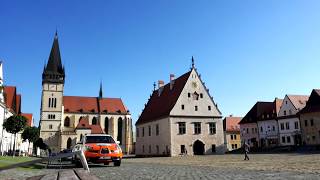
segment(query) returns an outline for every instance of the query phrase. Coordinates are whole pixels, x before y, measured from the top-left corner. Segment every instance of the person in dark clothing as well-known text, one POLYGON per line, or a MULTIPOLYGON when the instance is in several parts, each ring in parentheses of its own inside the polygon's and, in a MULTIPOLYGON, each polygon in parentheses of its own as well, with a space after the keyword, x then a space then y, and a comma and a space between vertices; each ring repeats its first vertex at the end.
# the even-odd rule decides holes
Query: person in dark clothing
POLYGON ((248 154, 249 152, 249 148, 250 148, 248 144, 246 142, 244 145, 245 159, 243 160, 249 160, 248 154))

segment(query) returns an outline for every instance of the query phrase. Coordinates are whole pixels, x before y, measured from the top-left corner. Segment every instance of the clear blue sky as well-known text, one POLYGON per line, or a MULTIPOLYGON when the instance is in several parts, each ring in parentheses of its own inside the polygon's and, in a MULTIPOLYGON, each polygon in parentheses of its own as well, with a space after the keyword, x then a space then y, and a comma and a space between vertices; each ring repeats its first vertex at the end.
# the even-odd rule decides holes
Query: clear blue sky
POLYGON ((170 72, 179 76, 189 70, 191 56, 195 57, 197 68, 224 116, 231 114, 243 116, 257 100, 271 101, 276 97, 283 98, 285 94, 309 94, 313 88, 320 88, 320 6, 319 1, 268 0, 264 1, 216 1, 212 0, 202 1, 170 0, 152 1, 148 0, 142 1, 39 1, 1 1, 0 6, 0 58, 4 63, 4 84, 17 86, 18 92, 22 94, 22 111, 33 113, 38 125, 41 96, 41 76, 44 64, 48 59, 56 28, 58 29, 60 47, 62 58, 66 71, 65 95, 98 96, 100 78, 103 82, 104 96, 111 97, 121 97, 131 112, 135 123, 153 88, 153 82, 161 79, 168 83, 170 72))

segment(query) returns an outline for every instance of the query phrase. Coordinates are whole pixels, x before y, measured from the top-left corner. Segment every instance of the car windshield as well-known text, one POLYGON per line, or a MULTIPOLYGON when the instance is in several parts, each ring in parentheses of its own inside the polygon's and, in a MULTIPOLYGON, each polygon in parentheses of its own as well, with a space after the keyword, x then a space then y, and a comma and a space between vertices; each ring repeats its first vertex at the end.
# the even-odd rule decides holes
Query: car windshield
POLYGON ((87 136, 86 139, 86 143, 115 143, 115 142, 112 137, 108 136, 87 136))

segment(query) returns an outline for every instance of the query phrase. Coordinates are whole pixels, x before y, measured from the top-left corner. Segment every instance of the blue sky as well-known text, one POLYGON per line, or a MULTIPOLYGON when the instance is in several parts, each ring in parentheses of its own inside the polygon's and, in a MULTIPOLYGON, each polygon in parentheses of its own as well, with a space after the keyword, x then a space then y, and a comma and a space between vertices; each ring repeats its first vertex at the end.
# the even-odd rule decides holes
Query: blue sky
POLYGON ((224 116, 231 114, 242 116, 251 108, 256 101, 271 101, 276 97, 283 98, 285 94, 309 94, 313 88, 320 88, 320 20, 320 1, 293 1, 289 0, 259 1, 252 0, 236 1, 190 1, 184 0, 136 1, 39 1, 0 1, 0 58, 4 63, 4 84, 17 86, 18 92, 22 94, 22 111, 33 113, 38 125, 41 96, 41 76, 44 64, 48 58, 56 29, 58 29, 59 40, 62 59, 66 69, 65 95, 98 96, 100 79, 103 81, 104 97, 121 97, 132 113, 133 121, 136 121, 153 89, 153 82, 161 79, 168 83, 170 72, 178 76, 189 70, 191 63, 191 56, 195 57, 196 66, 211 94, 217 103, 224 116))

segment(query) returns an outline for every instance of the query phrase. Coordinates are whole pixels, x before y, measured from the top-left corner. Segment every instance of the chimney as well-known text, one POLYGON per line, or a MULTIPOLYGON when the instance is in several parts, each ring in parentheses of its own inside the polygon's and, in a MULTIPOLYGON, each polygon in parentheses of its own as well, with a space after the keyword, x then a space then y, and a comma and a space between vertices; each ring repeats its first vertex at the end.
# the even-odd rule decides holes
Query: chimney
POLYGON ((164 84, 164 81, 163 80, 159 80, 158 83, 158 96, 160 96, 162 92, 164 84))
POLYGON ((172 90, 174 85, 175 75, 174 74, 170 74, 170 90, 172 90))

